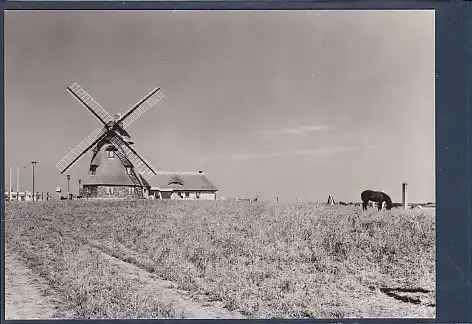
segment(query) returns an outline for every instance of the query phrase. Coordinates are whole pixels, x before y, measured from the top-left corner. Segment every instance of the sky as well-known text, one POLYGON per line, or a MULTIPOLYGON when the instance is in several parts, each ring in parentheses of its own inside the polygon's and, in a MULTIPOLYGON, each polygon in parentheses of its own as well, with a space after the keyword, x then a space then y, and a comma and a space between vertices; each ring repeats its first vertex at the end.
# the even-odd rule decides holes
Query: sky
MULTIPOLYGON (((282 202, 327 200, 329 194, 340 201, 359 201, 363 189, 385 190, 395 201, 401 201, 401 183, 407 181, 410 202, 435 201, 434 11, 320 11, 6 11, 5 16, 5 185, 9 189, 9 169, 12 168, 13 191, 16 187, 17 167, 20 167, 20 190, 32 190, 32 169, 30 161, 38 161, 35 170, 35 190, 53 193, 56 187, 67 188, 67 179, 55 167, 56 163, 101 124, 65 90, 76 81, 112 115, 125 111, 155 87, 161 87, 165 97, 128 128, 136 149, 155 169, 163 171, 204 171, 208 179, 219 188, 218 196, 272 199, 277 196, 282 202)), ((90 151, 66 173, 71 174, 71 192, 77 192, 78 180, 86 177, 91 157, 90 151)))

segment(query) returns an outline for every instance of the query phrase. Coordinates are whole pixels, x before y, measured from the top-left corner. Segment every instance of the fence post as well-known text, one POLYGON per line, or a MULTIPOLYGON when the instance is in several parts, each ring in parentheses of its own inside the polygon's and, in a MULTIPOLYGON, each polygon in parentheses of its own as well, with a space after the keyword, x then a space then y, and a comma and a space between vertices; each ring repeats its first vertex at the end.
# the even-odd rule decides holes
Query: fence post
POLYGON ((403 208, 404 210, 408 209, 408 202, 407 187, 407 183, 402 183, 402 202, 403 208))

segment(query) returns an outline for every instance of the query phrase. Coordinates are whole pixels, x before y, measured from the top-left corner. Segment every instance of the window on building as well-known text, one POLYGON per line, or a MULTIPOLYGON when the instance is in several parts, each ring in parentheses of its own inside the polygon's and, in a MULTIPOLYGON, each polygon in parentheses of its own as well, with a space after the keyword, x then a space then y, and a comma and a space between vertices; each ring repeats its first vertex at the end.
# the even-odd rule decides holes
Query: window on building
POLYGON ((199 199, 200 199, 200 192, 196 192, 196 198, 199 199))
POLYGON ((97 166, 93 165, 90 167, 90 175, 95 175, 96 173, 97 166))
POLYGON ((131 167, 126 167, 126 171, 128 175, 131 175, 131 167))
POLYGON ((129 194, 133 194, 134 190, 133 191, 134 188, 133 187, 129 187, 128 192, 129 190, 129 194))
POLYGON ((114 187, 106 187, 106 190, 107 194, 112 195, 114 194, 114 187))
POLYGON ((114 151, 110 150, 107 150, 107 157, 110 158, 114 158, 114 151))
POLYGON ((191 194, 189 192, 185 192, 185 197, 188 198, 189 198, 189 194, 191 194))

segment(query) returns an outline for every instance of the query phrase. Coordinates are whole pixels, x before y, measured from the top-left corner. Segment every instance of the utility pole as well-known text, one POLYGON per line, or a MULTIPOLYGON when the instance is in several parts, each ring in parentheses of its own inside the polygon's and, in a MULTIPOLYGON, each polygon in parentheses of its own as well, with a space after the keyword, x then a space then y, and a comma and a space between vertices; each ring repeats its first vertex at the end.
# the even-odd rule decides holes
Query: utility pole
POLYGON ((34 161, 31 161, 32 165, 32 191, 33 191, 32 193, 33 197, 32 195, 32 200, 35 201, 35 180, 34 176, 35 164, 38 162, 34 161))
POLYGON ((16 188, 17 194, 17 201, 19 201, 20 200, 19 195, 19 167, 17 167, 17 187, 16 185, 17 190, 16 188))
POLYGON ((78 196, 82 195, 81 194, 81 181, 79 178, 78 182, 79 186, 78 191, 78 196))
POLYGON ((68 193, 67 198, 68 200, 70 197, 70 192, 69 185, 70 177, 72 176, 68 175, 67 174, 68 186, 67 195, 68 193))

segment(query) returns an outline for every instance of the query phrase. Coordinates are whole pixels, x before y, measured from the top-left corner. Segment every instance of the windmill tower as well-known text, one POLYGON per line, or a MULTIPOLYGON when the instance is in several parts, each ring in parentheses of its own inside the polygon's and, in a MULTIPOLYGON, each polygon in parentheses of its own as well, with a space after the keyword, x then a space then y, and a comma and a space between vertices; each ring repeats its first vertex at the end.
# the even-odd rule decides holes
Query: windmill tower
POLYGON ((153 90, 122 115, 117 113, 114 118, 104 109, 86 92, 76 83, 75 83, 67 89, 71 94, 76 99, 103 124, 103 128, 97 128, 59 162, 56 166, 62 174, 90 150, 92 150, 92 157, 88 175, 82 182, 83 196, 90 198, 141 198, 146 195, 149 186, 148 181, 156 173, 152 166, 137 153, 132 146, 133 143, 126 129, 144 113, 162 99, 164 95, 159 88, 153 90))

